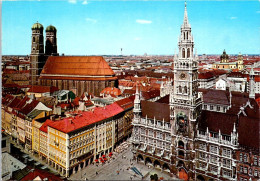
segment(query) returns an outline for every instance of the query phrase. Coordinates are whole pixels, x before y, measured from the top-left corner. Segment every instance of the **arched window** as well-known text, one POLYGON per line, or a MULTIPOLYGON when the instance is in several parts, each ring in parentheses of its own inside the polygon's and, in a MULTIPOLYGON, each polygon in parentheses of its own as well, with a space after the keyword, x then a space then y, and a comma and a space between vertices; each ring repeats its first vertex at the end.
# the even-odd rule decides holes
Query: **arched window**
POLYGON ((187 58, 191 57, 190 56, 190 48, 188 48, 187 51, 187 58))
POLYGON ((182 58, 185 58, 185 49, 183 47, 182 52, 182 58))
POLYGON ((33 42, 35 42, 35 37, 33 37, 33 42))
POLYGON ((182 89, 180 85, 179 88, 179 93, 182 93, 182 89))
POLYGON ((184 90, 185 95, 187 92, 187 87, 185 85, 184 90))
POLYGON ((184 157, 184 152, 183 151, 179 151, 178 154, 179 156, 184 157))
POLYGON ((184 39, 185 41, 185 32, 183 32, 184 39))
POLYGON ((178 146, 184 148, 184 144, 183 141, 179 141, 178 144, 178 146))
POLYGON ((188 33, 187 31, 186 39, 188 40, 188 33))

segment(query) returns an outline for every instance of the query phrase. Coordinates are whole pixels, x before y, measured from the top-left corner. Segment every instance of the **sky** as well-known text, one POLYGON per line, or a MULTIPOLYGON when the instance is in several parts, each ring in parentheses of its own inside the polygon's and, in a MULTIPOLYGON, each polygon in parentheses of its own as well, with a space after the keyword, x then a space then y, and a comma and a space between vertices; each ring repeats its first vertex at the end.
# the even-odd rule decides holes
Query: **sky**
MULTIPOLYGON (((31 50, 31 26, 38 21, 46 28, 49 24, 57 27, 57 33, 58 53, 68 55, 120 55, 122 50, 123 55, 144 55, 145 52, 149 55, 173 55, 178 48, 178 39, 184 15, 184 1, 151 0, 139 1, 124 0, 111 1, 107 0, 103 1, 79 0, 50 1, 45 0, 31 1, 2 1, 2 55, 29 55, 31 50)), ((224 48, 228 54, 260 54, 260 1, 193 1, 191 0, 187 2, 187 7, 189 22, 191 26, 195 44, 198 54, 222 54, 224 48)))

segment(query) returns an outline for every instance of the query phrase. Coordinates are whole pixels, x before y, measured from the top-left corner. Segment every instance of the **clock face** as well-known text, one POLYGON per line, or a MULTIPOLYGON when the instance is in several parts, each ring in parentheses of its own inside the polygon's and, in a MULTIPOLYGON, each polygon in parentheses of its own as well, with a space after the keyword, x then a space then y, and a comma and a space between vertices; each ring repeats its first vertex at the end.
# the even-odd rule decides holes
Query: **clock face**
POLYGON ((180 79, 185 79, 186 78, 186 74, 185 73, 181 73, 180 75, 180 79))

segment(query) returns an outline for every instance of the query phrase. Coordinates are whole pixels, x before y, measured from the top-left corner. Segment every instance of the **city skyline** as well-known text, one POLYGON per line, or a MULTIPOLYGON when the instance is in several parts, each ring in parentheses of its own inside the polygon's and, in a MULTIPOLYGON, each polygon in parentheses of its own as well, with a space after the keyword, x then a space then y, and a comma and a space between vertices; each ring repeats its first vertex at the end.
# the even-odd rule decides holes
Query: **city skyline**
MULTIPOLYGON (((68 55, 120 55, 123 48, 123 55, 142 55, 146 53, 149 55, 171 55, 178 51, 177 41, 179 37, 180 26, 183 20, 184 1, 143 1, 139 2, 131 1, 78 1, 71 0, 67 1, 4 1, 2 4, 3 9, 2 18, 2 55, 29 55, 31 46, 31 26, 38 21, 46 28, 50 24, 55 26, 57 30, 58 53, 68 55)), ((192 1, 187 1, 187 8, 189 19, 194 35, 195 47, 198 51, 198 54, 221 54, 224 48, 230 54, 259 54, 259 35, 260 25, 259 17, 260 13, 259 8, 259 1, 216 1, 212 2, 192 1)))

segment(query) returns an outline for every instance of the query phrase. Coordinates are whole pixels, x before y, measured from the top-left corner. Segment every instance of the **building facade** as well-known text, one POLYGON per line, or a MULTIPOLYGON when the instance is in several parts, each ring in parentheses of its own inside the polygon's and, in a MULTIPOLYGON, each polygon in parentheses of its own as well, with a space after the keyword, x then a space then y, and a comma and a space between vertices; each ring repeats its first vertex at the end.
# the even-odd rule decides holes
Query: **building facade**
MULTIPOLYGON (((185 5, 184 20, 181 30, 181 35, 179 39, 179 52, 174 59, 174 81, 170 93, 164 97, 154 102, 140 100, 140 93, 136 92, 134 104, 134 112, 132 140, 134 157, 136 160, 164 171, 177 175, 180 179, 187 180, 259 180, 259 168, 257 160, 259 158, 259 128, 260 120, 259 107, 254 98, 255 92, 251 90, 248 94, 223 90, 203 89, 198 89, 198 67, 197 56, 193 54, 193 49, 194 45, 185 5), (246 160, 243 155, 240 160, 240 154, 246 154, 246 160)), ((223 56, 223 62, 227 61, 227 57, 223 56)), ((252 72, 250 80, 255 80, 252 72)), ((253 82, 250 87, 254 87, 253 82)))

